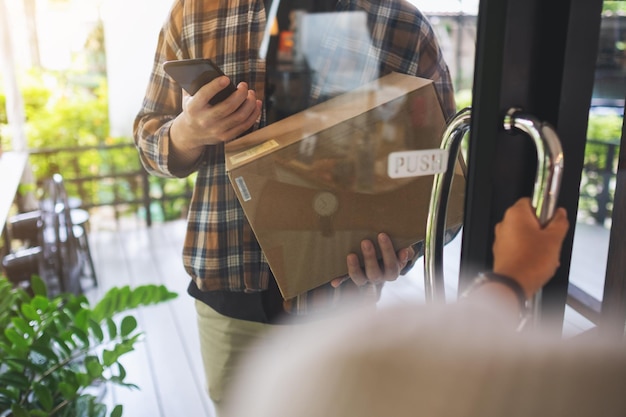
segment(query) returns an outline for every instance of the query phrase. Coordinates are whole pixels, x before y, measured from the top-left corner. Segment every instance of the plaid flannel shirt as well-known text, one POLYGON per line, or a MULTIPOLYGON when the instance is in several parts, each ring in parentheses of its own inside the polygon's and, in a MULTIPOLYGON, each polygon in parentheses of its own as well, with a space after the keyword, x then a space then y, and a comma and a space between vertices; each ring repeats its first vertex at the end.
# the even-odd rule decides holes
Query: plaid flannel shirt
MULTIPOLYGON (((197 171, 195 187, 189 207, 187 229, 183 252, 184 268, 202 291, 218 290, 255 292, 267 289, 271 271, 226 175, 223 145, 209 146, 200 161, 185 172, 172 172, 168 164, 169 148, 169 129, 173 120, 182 110, 182 90, 163 72, 162 63, 167 60, 208 57, 215 61, 235 83, 245 80, 261 100, 265 96, 265 62, 258 57, 266 21, 263 0, 176 0, 159 35, 153 66, 143 103, 134 123, 134 138, 143 165, 151 174, 164 177, 185 177, 197 171)), ((368 62, 375 64, 379 69, 358 79, 361 83, 392 71, 433 79, 446 117, 454 113, 453 90, 449 74, 430 25, 414 6, 402 0, 339 0, 337 10, 362 10, 366 11, 372 42, 366 53, 368 62)), ((286 309, 298 313, 305 313, 314 305, 326 306, 330 303, 340 303, 342 289, 334 289, 327 285, 286 302, 286 309)), ((322 77, 316 80, 312 89, 313 100, 326 99, 324 85, 330 86, 330 79, 322 77)), ((266 123, 262 114, 260 127, 266 123)), ((332 75, 330 68, 327 77, 332 75)))

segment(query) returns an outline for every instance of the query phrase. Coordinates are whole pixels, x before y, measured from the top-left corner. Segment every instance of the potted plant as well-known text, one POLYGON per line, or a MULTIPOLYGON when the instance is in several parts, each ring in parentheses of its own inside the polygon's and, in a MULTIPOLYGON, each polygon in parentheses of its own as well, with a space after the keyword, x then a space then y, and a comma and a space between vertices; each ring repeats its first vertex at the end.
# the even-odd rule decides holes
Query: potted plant
POLYGON ((121 314, 137 307, 163 302, 175 298, 178 294, 168 291, 164 286, 146 285, 131 288, 127 286, 111 288, 93 308, 86 297, 66 293, 53 298, 48 297, 45 284, 37 277, 33 277, 29 293, 21 288, 16 288, 5 277, 0 275, 0 417, 70 417, 118 417, 122 415, 122 405, 116 405, 109 413, 106 406, 93 392, 97 384, 110 383, 137 388, 126 380, 126 373, 120 361, 122 356, 134 350, 135 343, 141 340, 143 334, 138 328, 136 318, 131 314, 121 314))

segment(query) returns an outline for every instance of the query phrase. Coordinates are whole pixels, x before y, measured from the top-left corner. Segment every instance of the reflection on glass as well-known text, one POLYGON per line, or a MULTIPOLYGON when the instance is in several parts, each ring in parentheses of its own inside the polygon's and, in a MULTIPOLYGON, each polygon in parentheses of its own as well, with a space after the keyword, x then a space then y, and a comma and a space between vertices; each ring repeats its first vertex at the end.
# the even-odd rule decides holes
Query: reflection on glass
MULTIPOLYGON (((441 20, 441 27, 436 28, 430 21, 430 15, 424 15, 413 3, 403 0, 398 0, 382 3, 355 0, 337 3, 325 8, 312 6, 294 9, 287 3, 281 3, 276 13, 276 18, 269 23, 266 35, 270 37, 260 54, 267 59, 268 89, 271 106, 268 113, 268 122, 276 121, 392 72, 398 72, 415 76, 434 79, 435 84, 446 118, 451 117, 455 112, 453 91, 456 81, 451 75, 451 61, 459 61, 450 52, 449 34, 444 27, 451 27, 441 20), (440 34, 445 34, 446 45, 441 47, 440 34)), ((473 58, 473 49, 469 52, 473 58)))
POLYGON ((571 263, 570 282, 581 294, 585 293, 598 301, 602 300, 604 288, 615 184, 624 109, 624 100, 626 89, 626 6, 622 2, 606 1, 603 10, 592 103, 590 107, 584 167, 581 177, 579 208, 571 263))
MULTIPOLYGON (((401 0, 378 2, 353 0, 338 3, 329 8, 305 7, 294 9, 286 2, 281 2, 275 14, 270 10, 268 50, 262 53, 267 63, 269 101, 267 129, 279 129, 273 125, 290 116, 313 118, 319 114, 311 107, 334 99, 393 72, 438 80, 434 84, 445 119, 449 119, 461 105, 465 107, 469 104, 466 98, 455 105, 455 91, 460 88, 470 91, 473 74, 474 45, 477 1, 419 2, 401 0)), ((436 117, 432 108, 414 100, 407 104, 397 100, 371 111, 366 125, 351 125, 349 146, 342 142, 337 128, 307 136, 293 152, 300 152, 283 169, 312 169, 329 159, 320 143, 323 136, 333 132, 333 137, 324 142, 342 144, 341 158, 331 168, 323 167, 333 184, 324 185, 328 190, 346 183, 362 194, 370 194, 384 183, 377 181, 384 166, 381 160, 382 149, 393 146, 398 151, 424 148, 419 138, 420 126, 436 117), (375 171, 362 170, 360 166, 371 166, 375 171)), ((411 272, 423 285, 423 266, 416 265, 411 272)), ((371 99, 362 103, 353 103, 353 107, 365 106, 371 99)), ((446 241, 456 236, 457 229, 446 241)), ((450 276, 458 276, 458 268, 450 276)), ((416 215, 407 222, 416 222, 416 215)), ((426 202, 430 193, 423 195, 426 202)))

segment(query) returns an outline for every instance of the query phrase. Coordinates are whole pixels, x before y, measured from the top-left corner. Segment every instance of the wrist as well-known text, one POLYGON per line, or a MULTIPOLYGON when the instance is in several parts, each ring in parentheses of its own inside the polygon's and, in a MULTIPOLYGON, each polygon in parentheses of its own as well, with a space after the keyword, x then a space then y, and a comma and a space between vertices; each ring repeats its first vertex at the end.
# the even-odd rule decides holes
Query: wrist
MULTIPOLYGON (((184 177, 193 171, 204 155, 206 146, 189 146, 189 144, 181 143, 174 138, 173 129, 174 131, 174 124, 172 124, 168 132, 168 149, 167 156, 169 169, 172 174, 179 177, 184 177)), ((177 134, 177 139, 180 139, 180 131, 177 134)))
POLYGON ((168 134, 170 149, 183 155, 201 152, 205 145, 204 141, 195 138, 195 132, 187 128, 184 122, 180 121, 179 117, 175 118, 170 125, 168 130, 168 134))
POLYGON ((180 115, 174 119, 170 125, 168 132, 169 140, 171 147, 181 154, 190 154, 195 153, 202 149, 205 145, 205 141, 197 138, 197 132, 194 130, 189 128, 186 123, 182 119, 182 115, 180 115))
POLYGON ((530 299, 540 288, 534 288, 535 279, 531 270, 520 268, 504 268, 494 265, 494 268, 490 271, 488 273, 507 277, 516 282, 518 286, 522 289, 526 298, 530 299))
POLYGON ((472 293, 477 292, 483 288, 493 284, 497 285, 500 290, 505 290, 510 296, 511 300, 509 304, 516 300, 519 316, 520 325, 525 321, 528 315, 528 298, 525 291, 517 280, 509 276, 491 271, 487 271, 479 273, 479 274, 465 291, 462 293, 461 298, 468 298, 472 293))

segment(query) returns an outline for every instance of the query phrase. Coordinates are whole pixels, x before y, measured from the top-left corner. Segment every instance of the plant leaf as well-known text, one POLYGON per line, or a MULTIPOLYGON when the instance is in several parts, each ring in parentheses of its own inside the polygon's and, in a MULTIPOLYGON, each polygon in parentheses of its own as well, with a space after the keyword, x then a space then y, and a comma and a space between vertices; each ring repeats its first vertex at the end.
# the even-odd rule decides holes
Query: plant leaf
POLYGON ((7 328, 4 333, 6 337, 13 345, 13 347, 20 349, 27 349, 29 345, 28 341, 13 328, 7 328))
POLYGON ((121 333, 122 337, 124 337, 128 336, 131 332, 137 328, 137 321, 134 316, 127 316, 123 318, 121 325, 121 333))
POLYGON ((130 308, 131 290, 129 286, 125 286, 121 288, 117 296, 118 299, 116 304, 117 306, 117 311, 124 311, 130 308))
POLYGON ((41 361, 23 359, 15 358, 9 358, 4 362, 9 368, 22 374, 27 370, 31 370, 32 372, 39 373, 45 372, 46 368, 47 367, 43 366, 41 361))
POLYGON ((98 322, 102 320, 111 316, 113 311, 111 304, 111 297, 106 295, 109 294, 113 291, 115 287, 106 293, 104 297, 96 304, 92 311, 94 319, 98 322))
POLYGON ((89 375, 94 379, 102 377, 104 369, 98 358, 94 356, 87 356, 85 359, 85 366, 89 375))
POLYGON ((117 328, 116 324, 111 318, 107 318, 106 321, 107 326, 110 340, 111 339, 113 339, 117 337, 117 328))
POLYGON ((30 415, 27 410, 23 408, 18 404, 13 404, 11 408, 12 414, 13 412, 13 417, 30 417, 30 415))
POLYGON ((44 296, 44 298, 47 294, 47 287, 45 281, 41 279, 38 275, 34 275, 31 279, 31 288, 35 296, 44 296))
POLYGON ((105 349, 102 354, 103 360, 103 364, 108 367, 112 365, 117 361, 118 357, 118 356, 115 351, 110 351, 112 350, 105 349))
POLYGON ((35 338, 35 332, 31 326, 21 317, 13 317, 11 320, 12 324, 25 335, 26 335, 31 338, 35 338))
POLYGON ((101 325, 94 320, 90 318, 88 321, 88 325, 91 330, 91 332, 98 342, 102 342, 104 339, 104 333, 102 329, 101 325))
POLYGON ((132 352, 134 349, 134 342, 130 342, 126 341, 115 346, 115 349, 118 355, 121 356, 128 353, 132 352))
POLYGON ((110 417, 121 417, 123 412, 123 406, 121 405, 116 405, 112 411, 110 415, 110 417))
POLYGON ((49 346, 45 345, 39 345, 38 343, 34 343, 36 344, 31 345, 31 351, 32 351, 40 355, 53 362, 53 363, 57 363, 62 359, 57 356, 57 355, 49 346))
POLYGON ((51 391, 46 386, 41 384, 34 385, 34 391, 37 398, 45 411, 50 411, 53 407, 53 399, 51 391))
POLYGON ((43 296, 39 295, 37 295, 32 299, 31 304, 36 310, 42 312, 42 313, 47 311, 50 304, 49 300, 43 296))
POLYGON ((79 387, 76 385, 72 384, 66 380, 67 381, 60 381, 58 387, 60 392, 64 399, 69 400, 70 400, 75 397, 79 387))
POLYGON ((82 330, 82 329, 75 326, 71 326, 70 328, 73 335, 81 341, 84 347, 88 347, 90 344, 89 338, 86 332, 82 330))
MULTIPOLYGON (((1 387, 0 388, 0 398, 6 398, 10 400, 10 403, 19 401, 19 392, 18 390, 1 387)), ((0 400, 0 404, 4 403, 0 400)))
POLYGON ((110 377, 109 380, 110 381, 120 385, 124 384, 124 381, 126 377, 127 373, 125 369, 121 363, 117 362, 118 371, 118 375, 110 377))
POLYGON ((91 382, 92 379, 88 376, 90 375, 83 373, 79 372, 75 374, 77 378, 77 380, 81 387, 82 386, 88 386, 91 382))
POLYGON ((21 307, 21 311, 22 313, 27 319, 39 322, 41 321, 41 318, 39 314, 35 308, 30 304, 22 304, 21 307))
POLYGON ((27 377, 20 373, 12 371, 8 371, 0 375, 0 385, 6 387, 13 386, 21 390, 26 390, 30 386, 30 382, 27 377))
POLYGON ((131 292, 131 296, 129 302, 129 306, 131 309, 140 306, 143 302, 143 291, 141 287, 137 287, 131 292))
POLYGON ((64 340, 57 336, 53 335, 52 335, 50 340, 54 341, 57 346, 66 354, 63 358, 66 358, 72 355, 72 349, 66 344, 65 340, 64 340))
POLYGON ((88 323, 90 312, 89 310, 83 309, 79 311, 75 314, 74 321, 75 326, 86 332, 88 328, 88 323))
POLYGON ((124 367, 121 363, 118 363, 117 366, 118 366, 118 370, 119 372, 118 377, 120 380, 124 380, 126 377, 127 373, 124 367))

